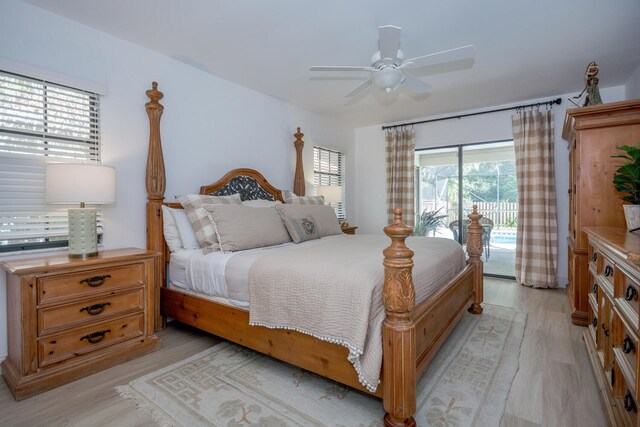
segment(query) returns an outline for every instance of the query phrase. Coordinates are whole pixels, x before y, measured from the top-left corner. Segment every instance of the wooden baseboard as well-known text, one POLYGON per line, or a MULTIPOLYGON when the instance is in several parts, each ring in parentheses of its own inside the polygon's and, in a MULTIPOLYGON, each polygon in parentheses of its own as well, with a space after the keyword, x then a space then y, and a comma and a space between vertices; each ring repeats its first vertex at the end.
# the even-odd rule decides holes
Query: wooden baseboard
POLYGON ((15 399, 20 400, 51 389, 122 363, 159 349, 162 341, 157 336, 145 337, 147 338, 133 340, 114 345, 77 358, 60 365, 40 369, 36 374, 21 377, 11 359, 7 357, 2 363, 2 374, 15 399))

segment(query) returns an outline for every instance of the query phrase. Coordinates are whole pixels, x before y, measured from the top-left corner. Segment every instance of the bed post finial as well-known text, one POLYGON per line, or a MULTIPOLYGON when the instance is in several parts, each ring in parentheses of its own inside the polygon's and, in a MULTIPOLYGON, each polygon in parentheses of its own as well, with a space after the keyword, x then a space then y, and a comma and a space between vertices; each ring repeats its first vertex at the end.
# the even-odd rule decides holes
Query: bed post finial
MULTIPOLYGON (((163 98, 163 93, 157 90, 157 82, 152 82, 152 90, 147 90, 146 94, 150 100, 145 105, 150 125, 150 132, 145 182, 147 194, 146 216, 147 228, 147 248, 151 250, 162 254, 156 271, 159 278, 161 287, 165 286, 165 268, 162 208, 166 183, 165 171, 160 134, 160 121, 164 108, 158 101, 163 98)), ((157 316, 155 320, 155 330, 164 329, 166 320, 160 315, 159 304, 159 289, 155 291, 156 298, 157 316)))
POLYGON ((467 241, 466 245, 468 256, 468 263, 475 265, 474 278, 474 292, 475 294, 474 301, 468 311, 473 314, 481 314, 483 310, 481 304, 483 300, 483 288, 482 284, 483 278, 483 264, 481 258, 483 247, 482 237, 483 233, 483 229, 479 222, 482 215, 477 212, 477 205, 473 205, 473 212, 467 215, 471 222, 467 229, 467 241))
POLYGON ((384 278, 383 301, 387 317, 383 325, 383 369, 384 375, 383 388, 383 403, 386 413, 384 420, 386 427, 415 426, 414 414, 416 409, 416 371, 415 326, 410 317, 415 303, 415 292, 412 277, 413 259, 413 251, 405 245, 405 239, 412 234, 413 230, 402 222, 402 209, 394 208, 394 223, 384 228, 384 232, 391 238, 391 245, 384 250, 384 278))
POLYGON ((294 193, 298 196, 305 196, 305 181, 303 168, 303 164, 302 151, 304 146, 304 142, 301 138, 305 135, 301 131, 301 127, 297 127, 297 132, 293 135, 296 139, 294 144, 296 151, 296 163, 294 179, 294 193))

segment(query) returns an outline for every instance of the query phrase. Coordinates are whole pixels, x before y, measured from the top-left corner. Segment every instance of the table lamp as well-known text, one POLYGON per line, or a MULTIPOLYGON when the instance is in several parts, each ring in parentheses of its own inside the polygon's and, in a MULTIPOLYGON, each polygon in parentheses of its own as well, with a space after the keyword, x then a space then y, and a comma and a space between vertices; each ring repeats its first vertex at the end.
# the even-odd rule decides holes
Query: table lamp
POLYGON ((97 212, 95 208, 87 208, 84 204, 113 204, 116 200, 116 177, 114 168, 100 165, 61 163, 46 164, 45 175, 46 201, 50 204, 68 204, 79 203, 79 208, 68 208, 68 252, 69 258, 86 258, 98 255, 97 244, 97 212))
POLYGON ((335 185, 319 185, 317 188, 317 195, 324 197, 324 201, 329 204, 334 203, 338 203, 342 202, 343 195, 342 194, 342 187, 335 185))

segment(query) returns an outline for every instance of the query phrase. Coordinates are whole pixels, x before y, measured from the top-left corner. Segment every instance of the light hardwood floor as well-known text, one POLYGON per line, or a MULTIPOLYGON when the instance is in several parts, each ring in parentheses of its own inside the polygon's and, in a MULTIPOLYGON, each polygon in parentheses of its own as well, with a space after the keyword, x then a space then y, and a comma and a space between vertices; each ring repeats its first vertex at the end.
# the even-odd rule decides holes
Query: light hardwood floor
MULTIPOLYGON (((504 427, 533 426, 606 426, 607 422, 600 402, 595 381, 581 337, 584 328, 570 325, 565 289, 549 290, 535 290, 519 286, 515 282, 488 278, 485 281, 485 302, 524 310, 529 314, 519 360, 520 366, 510 391, 502 423, 504 427)), ((143 426, 154 425, 152 420, 137 410, 131 401, 121 398, 113 388, 142 375, 178 361, 207 348, 220 341, 214 337, 182 325, 172 325, 160 335, 164 342, 161 350, 72 383, 16 403, 4 383, 0 380, 0 426, 143 426)))

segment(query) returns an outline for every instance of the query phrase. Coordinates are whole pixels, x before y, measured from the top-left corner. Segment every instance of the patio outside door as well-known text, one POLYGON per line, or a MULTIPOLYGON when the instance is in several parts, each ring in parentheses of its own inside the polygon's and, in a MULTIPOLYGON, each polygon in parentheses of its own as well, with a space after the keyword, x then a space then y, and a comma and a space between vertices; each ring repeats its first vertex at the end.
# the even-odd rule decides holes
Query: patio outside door
POLYGON ((496 142, 416 151, 416 205, 417 209, 416 234, 436 236, 455 239, 465 247, 467 218, 474 204, 478 205, 478 210, 483 216, 480 223, 483 227, 483 257, 485 274, 500 277, 514 277, 515 248, 517 229, 517 193, 513 141, 496 142))

